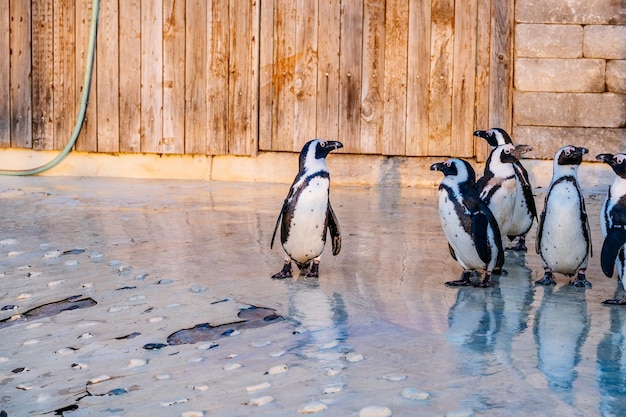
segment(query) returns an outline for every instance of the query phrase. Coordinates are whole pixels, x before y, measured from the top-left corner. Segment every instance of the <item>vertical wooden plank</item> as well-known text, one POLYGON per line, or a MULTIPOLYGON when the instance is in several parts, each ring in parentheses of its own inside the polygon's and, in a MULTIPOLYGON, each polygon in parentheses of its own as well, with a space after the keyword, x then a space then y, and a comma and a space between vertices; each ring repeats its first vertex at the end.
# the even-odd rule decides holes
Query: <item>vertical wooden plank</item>
POLYGON ((163 76, 163 47, 162 28, 163 24, 162 1, 148 0, 141 0, 141 52, 142 56, 141 67, 141 152, 148 153, 159 153, 159 144, 162 139, 162 124, 163 88, 162 82, 163 76))
POLYGON ((28 148, 32 147, 32 118, 31 95, 31 13, 30 2, 20 1, 12 1, 10 5, 10 106, 11 127, 10 132, 11 137, 10 141, 12 147, 28 148))
MULTIPOLYGON (((476 79, 475 128, 485 130, 490 128, 489 123, 489 79, 491 56, 491 25, 484 22, 491 22, 491 0, 478 0, 476 24, 477 32, 476 46, 477 50, 476 59, 476 79)), ((478 161, 482 162, 486 161, 490 151, 489 145, 483 139, 475 138, 474 143, 475 154, 478 161)))
MULTIPOLYGON (((32 4, 32 104, 33 121, 32 125, 33 149, 40 150, 53 149, 54 126, 52 121, 53 113, 53 26, 52 18, 53 0, 34 0, 32 4)), ((3 100, 0 92, 0 118, 2 118, 2 107, 3 100)), ((1 26, 4 19, 0 18, 0 38, 4 32, 1 26)), ((2 135, 2 124, 0 120, 0 138, 2 135)), ((0 56, 4 56, 2 50, 0 45, 0 56)), ((9 60, 0 60, 5 63, 9 60)))
POLYGON ((114 0, 101 2, 100 7, 99 27, 97 39, 97 56, 96 60, 98 64, 97 85, 97 94, 93 102, 97 103, 97 152, 119 152, 119 130, 120 126, 119 115, 119 74, 120 74, 118 17, 119 13, 118 2, 114 0))
POLYGON ((454 0, 433 0, 431 12, 432 19, 430 95, 429 102, 429 147, 428 154, 433 155, 451 155, 451 106, 452 84, 453 48, 454 0))
POLYGON ((184 138, 185 128, 184 124, 185 100, 185 2, 181 0, 163 0, 163 7, 164 22, 163 27, 163 136, 158 146, 158 153, 179 154, 184 153, 184 138))
POLYGON ((360 147, 362 153, 382 153, 384 112, 384 104, 383 100, 385 72, 385 3, 377 0, 365 0, 364 5, 363 30, 363 54, 362 77, 360 147))
POLYGON ((68 142, 72 132, 76 115, 76 110, 75 41, 75 9, 73 0, 59 0, 54 2, 54 8, 53 12, 54 20, 54 101, 53 105, 54 113, 54 149, 62 149, 68 142))
POLYGON ((10 64, 11 60, 10 49, 10 10, 8 1, 0 2, 0 57, 5 57, 0 60, 0 148, 10 147, 10 133, 11 129, 10 114, 10 64))
MULTIPOLYGON (((100 10, 99 27, 96 50, 90 88, 89 100, 81 130, 75 146, 75 150, 94 152, 98 151, 98 87, 97 76, 98 70, 97 59, 101 46, 101 40, 103 30, 106 30, 108 23, 104 24, 105 29, 102 28, 102 10, 100 10)), ((74 99, 77 112, 81 100, 90 31, 92 12, 92 0, 75 0, 76 9, 75 42, 76 47, 75 62, 75 89, 76 95, 74 99)), ((76 122, 76 112, 73 116, 72 129, 76 122)), ((110 94, 106 90, 104 94, 110 94)), ((107 63, 103 63, 103 68, 106 64, 107 63)))
POLYGON ((317 112, 317 137, 333 140, 339 139, 339 68, 340 32, 341 0, 329 0, 323 2, 323 7, 319 7, 318 37, 317 112))
POLYGON ((360 121, 361 105, 360 101, 361 93, 361 72, 363 37, 363 0, 342 0, 341 9, 340 49, 339 118, 339 139, 344 145, 344 152, 353 153, 360 153, 360 121))
POLYGON ((407 155, 423 156, 428 154, 429 132, 429 104, 431 40, 431 1, 411 1, 409 12, 409 48, 407 78, 407 117, 406 150, 407 155))
POLYGON ((207 60, 207 34, 212 32, 212 27, 207 25, 207 0, 186 0, 186 24, 185 91, 185 152, 189 154, 207 154, 207 76, 206 66, 211 62, 207 60))
POLYGON ((490 90, 490 127, 499 127, 511 132, 512 126, 512 96, 513 44, 512 40, 514 7, 514 0, 506 0, 492 3, 492 13, 491 20, 492 24, 491 39, 491 69, 489 86, 490 90))
POLYGON ((260 62, 259 85, 259 150, 270 150, 272 145, 272 112, 273 90, 272 79, 273 81, 273 44, 272 40, 274 36, 274 0, 263 0, 260 5, 260 53, 259 58, 260 62))
POLYGON ((294 120, 294 149, 300 148, 309 140, 314 139, 316 132, 316 102, 317 80, 317 37, 318 3, 310 0, 296 0, 297 11, 296 16, 296 55, 293 85, 293 93, 295 97, 294 120))
POLYGON ((296 19, 296 6, 292 0, 275 0, 274 17, 275 26, 274 33, 274 46, 273 97, 272 150, 295 151, 301 150, 295 145, 294 136, 294 102, 295 98, 292 92, 295 67, 295 41, 296 19))
POLYGON ((124 0, 119 2, 119 81, 120 111, 119 132, 120 152, 140 152, 141 148, 141 28, 141 0, 124 0))
POLYGON ((204 65, 197 70, 206 72, 206 89, 207 112, 208 128, 205 133, 209 154, 228 154, 229 129, 229 71, 230 49, 230 20, 243 18, 234 14, 230 15, 228 1, 218 0, 212 0, 209 4, 207 20, 206 61, 204 65))
POLYGON ((234 1, 229 4, 231 8, 229 21, 231 30, 230 42, 229 79, 229 131, 228 154, 247 155, 256 154, 256 105, 257 90, 256 69, 258 56, 257 49, 258 25, 257 2, 244 2, 234 1))
POLYGON ((462 7, 457 4, 455 12, 454 42, 452 91, 451 155, 463 157, 474 157, 473 135, 474 127, 474 112, 476 61, 476 26, 477 0, 466 0, 462 7))
POLYGON ((409 6, 407 2, 402 0, 390 0, 387 4, 386 22, 385 79, 385 91, 384 95, 385 111, 383 133, 384 140, 383 149, 383 155, 405 155, 406 131, 407 118, 406 118, 408 46, 409 12, 409 6))

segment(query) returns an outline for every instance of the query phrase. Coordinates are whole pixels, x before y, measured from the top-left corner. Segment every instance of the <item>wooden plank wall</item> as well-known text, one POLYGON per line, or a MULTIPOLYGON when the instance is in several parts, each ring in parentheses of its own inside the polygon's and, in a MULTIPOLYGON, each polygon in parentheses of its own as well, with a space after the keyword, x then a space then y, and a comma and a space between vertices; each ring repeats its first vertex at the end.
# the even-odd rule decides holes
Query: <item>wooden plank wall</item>
MULTIPOLYGON (((456 156, 485 158, 486 146, 472 138, 473 129, 497 126, 511 129, 511 67, 514 0, 499 2, 488 0, 410 0, 129 0, 101 2, 96 59, 86 120, 76 145, 76 150, 113 153, 122 152, 255 155, 257 151, 299 151, 303 143, 314 137, 342 140, 346 153, 419 156, 456 156)), ((0 2, 0 55, 10 59, 0 59, 0 147, 20 147, 40 150, 61 149, 69 140, 74 125, 81 93, 91 13, 91 0, 34 0, 0 2)))

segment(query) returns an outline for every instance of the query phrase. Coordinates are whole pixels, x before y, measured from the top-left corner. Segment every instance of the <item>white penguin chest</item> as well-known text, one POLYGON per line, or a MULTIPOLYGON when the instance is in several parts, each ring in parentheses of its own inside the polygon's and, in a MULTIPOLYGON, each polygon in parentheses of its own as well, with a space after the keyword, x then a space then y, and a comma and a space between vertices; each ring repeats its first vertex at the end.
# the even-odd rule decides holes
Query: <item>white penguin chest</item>
POLYGON ((513 215, 516 202, 517 186, 517 182, 514 177, 508 177, 497 180, 494 180, 493 186, 485 189, 481 194, 481 198, 485 197, 486 194, 490 192, 492 188, 497 188, 492 194, 489 200, 488 205, 493 214, 496 219, 502 235, 504 237, 511 227, 513 220, 513 215))
POLYGON ((578 190, 572 182, 564 182, 555 186, 551 190, 546 203, 541 240, 541 255, 546 262, 555 272, 568 273, 574 273, 578 267, 586 266, 589 244, 585 238, 585 230, 586 226, 581 219, 582 211, 582 204, 578 190))
POLYGON ((329 179, 324 177, 317 177, 312 179, 300 193, 297 198, 289 227, 289 234, 287 240, 283 246, 286 252, 295 260, 303 262, 316 258, 322 253, 325 243, 324 238, 328 205, 329 179))

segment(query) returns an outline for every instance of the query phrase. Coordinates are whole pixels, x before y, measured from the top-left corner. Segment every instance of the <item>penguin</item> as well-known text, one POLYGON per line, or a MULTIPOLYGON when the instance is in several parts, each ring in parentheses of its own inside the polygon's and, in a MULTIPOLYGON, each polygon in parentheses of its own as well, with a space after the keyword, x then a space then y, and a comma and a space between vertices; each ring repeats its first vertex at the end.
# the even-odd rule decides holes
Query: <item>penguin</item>
MULTIPOLYGON (((527 251, 526 240, 526 236, 537 217, 537 213, 536 206, 533 194, 533 189, 527 171, 518 158, 513 164, 515 175, 517 181, 516 194, 516 202, 514 211, 512 224, 507 234, 509 240, 512 241, 517 237, 517 242, 514 246, 506 248, 507 250, 520 251, 527 251)), ((473 135, 485 139, 493 149, 500 145, 513 143, 506 130, 499 128, 493 128, 489 130, 476 130, 473 135)))
POLYGON ((536 252, 541 255, 544 268, 544 276, 535 284, 544 285, 555 285, 556 281, 552 272, 557 272, 570 277, 577 273, 576 279, 570 282, 573 286, 591 288, 592 284, 586 279, 586 271, 588 260, 592 254, 591 235, 583 196, 577 178, 577 170, 582 161, 583 155, 589 153, 587 148, 568 145, 560 149, 555 155, 553 165, 553 175, 550 186, 545 198, 544 207, 540 216, 536 241, 536 252))
POLYGON ((442 172, 445 176, 438 189, 440 219, 444 233, 448 242, 451 255, 463 267, 463 272, 459 280, 446 282, 446 286, 472 286, 471 279, 472 271, 485 270, 484 278, 477 286, 489 288, 492 284, 492 274, 495 268, 501 268, 504 261, 504 254, 501 235, 496 220, 488 206, 481 200, 476 189, 475 180, 475 171, 467 161, 455 158, 442 162, 433 164, 429 170, 442 172))
POLYGON ((489 207, 497 221, 501 235, 503 239, 503 247, 505 247, 505 240, 513 224, 515 210, 517 198, 517 182, 515 170, 513 165, 523 153, 530 151, 532 147, 525 145, 502 144, 495 147, 490 154, 485 166, 484 174, 477 182, 477 189, 481 198, 489 207))
MULTIPOLYGON (((606 153, 597 155, 596 159, 608 164, 613 170, 617 176, 611 185, 602 206, 600 224, 604 240, 601 253, 601 266, 604 273, 608 278, 612 277, 615 265, 617 268, 618 280, 622 283, 622 288, 626 289, 624 282, 624 276, 626 264, 626 154, 620 153, 614 155, 606 153)), ((606 300, 601 304, 626 306, 626 293, 619 299, 612 299, 606 300)))
POLYGON ((328 229, 332 240, 332 252, 334 256, 339 254, 341 247, 341 235, 338 221, 329 200, 330 176, 325 159, 330 152, 343 147, 342 142, 314 139, 304 145, 299 156, 299 171, 295 178, 278 216, 272 238, 270 247, 273 248, 274 241, 280 224, 282 246, 286 255, 282 270, 272 276, 275 280, 292 277, 291 260, 295 262, 303 275, 307 277, 318 277, 320 257, 325 245, 328 229))

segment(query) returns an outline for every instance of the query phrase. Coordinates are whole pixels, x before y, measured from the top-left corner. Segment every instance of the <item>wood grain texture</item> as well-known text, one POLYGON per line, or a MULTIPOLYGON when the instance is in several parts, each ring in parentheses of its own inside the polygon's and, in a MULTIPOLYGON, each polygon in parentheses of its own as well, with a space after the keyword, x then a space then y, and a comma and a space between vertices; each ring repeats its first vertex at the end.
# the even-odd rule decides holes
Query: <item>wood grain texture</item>
POLYGON ((384 113, 385 51, 385 4, 377 0, 365 0, 364 5, 363 28, 363 53, 361 99, 360 153, 378 154, 382 152, 384 113))
POLYGON ((75 9, 71 0, 59 0, 54 3, 54 96, 54 114, 53 119, 55 124, 54 129, 54 149, 61 149, 67 144, 73 128, 76 111, 76 92, 75 37, 75 9))
POLYGON ((207 21, 207 0, 188 0, 186 4, 185 71, 185 153, 192 154, 205 154, 212 152, 207 147, 207 73, 206 69, 207 59, 207 38, 213 30, 207 21), (201 28, 206 28, 204 32, 201 28))
POLYGON ((359 153, 361 102, 361 77, 363 20, 363 0, 355 0, 353 1, 342 1, 341 7, 340 52, 339 75, 339 127, 338 138, 344 145, 343 152, 352 153, 359 153))
POLYGON ((409 4, 402 0, 390 0, 388 4, 385 28, 386 33, 385 44, 385 67, 384 120, 383 135, 385 139, 383 145, 383 155, 405 155, 406 131, 407 71, 408 51, 409 4))
POLYGON ((10 15, 9 1, 0 2, 0 57, 6 57, 6 59, 0 59, 0 148, 7 148, 11 146, 10 136, 11 138, 10 96, 10 64, 11 60, 10 49, 10 15))
POLYGON ((341 0, 329 0, 324 3, 324 7, 319 8, 318 34, 317 97, 317 130, 316 137, 325 139, 338 140, 339 136, 339 82, 340 38, 341 0))
MULTIPOLYGON (((486 130, 490 128, 489 111, 489 82, 491 58, 491 0, 478 0, 477 9, 476 29, 477 37, 476 43, 477 51, 476 59, 475 100, 475 129, 486 130)), ((474 138, 474 152, 478 161, 484 162, 488 157, 490 150, 489 146, 484 139, 478 138, 474 138)))
POLYGON ((431 16, 431 1, 410 2, 409 17, 409 25, 407 83, 407 116, 406 151, 407 155, 428 155, 429 132, 429 110, 430 72, 431 68, 430 61, 431 32, 430 28, 431 16))
MULTIPOLYGON (((119 12, 117 1, 101 2, 100 9, 99 27, 96 52, 97 56, 96 61, 98 65, 97 76, 97 87, 95 101, 97 105, 97 150, 103 152, 119 152, 119 130, 120 126, 119 115, 119 77, 120 69, 118 20, 119 12)), ((83 79, 84 64, 81 70, 77 72, 79 81, 83 79)), ((85 44, 84 40, 81 44, 85 44)))
POLYGON ((260 40, 259 51, 259 116, 258 120, 259 142, 259 150, 270 150, 272 147, 272 134, 273 82, 273 43, 263 41, 274 37, 274 0, 264 0, 260 8, 260 21, 259 36, 260 40))
POLYGON ((31 75, 30 71, 31 65, 31 10, 29 2, 16 1, 18 2, 10 2, 10 54, 11 58, 10 75, 10 124, 10 141, 12 147, 31 148, 32 144, 32 120, 31 97, 31 75))
POLYGON ((119 148, 121 152, 141 152, 141 26, 137 24, 141 19, 141 0, 125 0, 119 2, 119 43, 120 47, 119 58, 119 106, 120 110, 119 131, 119 148))
POLYGON ((162 35, 163 19, 162 3, 151 0, 141 0, 141 7, 141 97, 141 153, 158 153, 162 138, 163 114, 163 39, 162 35))
POLYGON ((492 2, 491 23, 491 45, 490 82, 489 127, 501 127, 511 133, 512 127, 512 96, 513 46, 512 36, 513 30, 514 0, 497 1, 492 2))
MULTIPOLYGON (((99 46, 101 34, 114 21, 116 26, 114 30, 117 34, 117 13, 113 14, 105 12, 107 22, 102 25, 105 29, 100 29, 96 43, 96 52, 93 65, 88 104, 79 135, 74 148, 75 150, 93 152, 98 152, 98 80, 98 52, 101 48, 99 46)), ((76 49, 75 60, 75 99, 76 112, 74 116, 72 130, 75 124, 82 94, 83 85, 90 31, 92 12, 92 0, 76 0, 76 9, 75 44, 76 49)), ((108 134, 109 140, 119 144, 119 131, 115 131, 108 134)), ((108 56, 112 53, 111 48, 118 48, 118 43, 101 46, 108 56)), ((107 97, 116 91, 100 88, 103 97, 107 97)), ((118 62, 116 57, 113 66, 117 66, 118 62)), ((102 65, 105 69, 106 61, 102 65)), ((104 18, 100 17, 99 22, 104 18)), ((113 100, 118 100, 116 96, 113 100)))
POLYGON ((178 0, 163 0, 163 121, 162 136, 158 146, 158 152, 165 154, 184 154, 185 146, 185 65, 186 17, 185 2, 178 0))
MULTIPOLYGON (((32 122, 32 148, 38 150, 48 150, 53 149, 54 128, 53 119, 53 0, 37 0, 32 2, 32 80, 32 107, 33 111, 32 122)), ((3 130, 1 126, 4 114, 2 103, 8 104, 8 100, 4 101, 2 97, 2 89, 0 84, 0 138, 3 130)), ((0 56, 4 56, 1 40, 5 33, 2 27, 4 19, 0 18, 0 56)), ((0 65, 5 65, 8 69, 9 60, 0 60, 0 65)), ((0 73, 4 72, 0 68, 0 73)), ((0 15, 3 15, 1 10, 0 15)))
POLYGON ((208 3, 207 44, 206 63, 197 70, 207 72, 205 89, 206 95, 208 118, 208 129, 206 133, 207 137, 208 153, 213 154, 223 154, 228 153, 229 132, 229 68, 231 36, 236 36, 230 32, 230 18, 229 3, 221 1, 212 1, 208 3))

